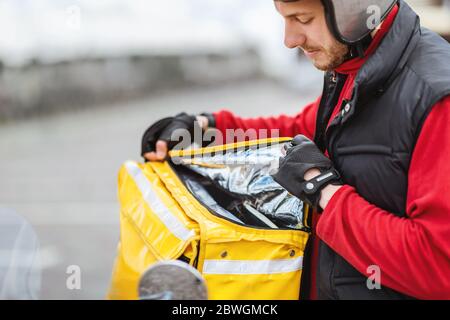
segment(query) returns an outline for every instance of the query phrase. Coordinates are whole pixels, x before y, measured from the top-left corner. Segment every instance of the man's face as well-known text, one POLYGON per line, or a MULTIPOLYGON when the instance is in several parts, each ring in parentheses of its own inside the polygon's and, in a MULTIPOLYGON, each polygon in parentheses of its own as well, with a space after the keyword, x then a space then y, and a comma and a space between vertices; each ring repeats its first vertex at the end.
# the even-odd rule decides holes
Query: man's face
POLYGON ((328 28, 326 21, 324 8, 320 0, 298 0, 300 1, 286 3, 281 1, 275 1, 275 5, 277 10, 283 17, 285 21, 285 45, 289 48, 300 48, 313 63, 317 69, 325 71, 330 71, 334 69, 344 62, 346 54, 348 53, 348 47, 335 39, 328 28))

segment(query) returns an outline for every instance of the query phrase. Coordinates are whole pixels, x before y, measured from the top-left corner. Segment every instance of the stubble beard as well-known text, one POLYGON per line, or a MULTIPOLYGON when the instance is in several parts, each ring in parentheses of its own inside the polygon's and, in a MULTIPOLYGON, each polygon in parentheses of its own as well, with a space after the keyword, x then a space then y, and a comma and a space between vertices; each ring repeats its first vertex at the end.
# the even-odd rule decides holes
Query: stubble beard
POLYGON ((346 59, 349 50, 348 46, 339 42, 335 40, 334 44, 330 47, 326 49, 326 50, 322 48, 322 56, 325 55, 325 58, 318 60, 312 61, 316 68, 322 71, 330 71, 334 70, 342 64, 346 59))

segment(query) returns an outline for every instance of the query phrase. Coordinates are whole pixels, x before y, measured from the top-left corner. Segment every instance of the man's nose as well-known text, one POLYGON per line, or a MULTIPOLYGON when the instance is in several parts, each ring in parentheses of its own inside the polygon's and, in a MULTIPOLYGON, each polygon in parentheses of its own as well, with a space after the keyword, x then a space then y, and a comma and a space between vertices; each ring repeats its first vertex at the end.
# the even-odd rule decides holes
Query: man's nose
POLYGON ((286 22, 285 29, 285 37, 284 42, 286 47, 292 49, 303 46, 304 45, 306 41, 306 37, 304 33, 300 30, 298 28, 294 28, 289 22, 286 22))

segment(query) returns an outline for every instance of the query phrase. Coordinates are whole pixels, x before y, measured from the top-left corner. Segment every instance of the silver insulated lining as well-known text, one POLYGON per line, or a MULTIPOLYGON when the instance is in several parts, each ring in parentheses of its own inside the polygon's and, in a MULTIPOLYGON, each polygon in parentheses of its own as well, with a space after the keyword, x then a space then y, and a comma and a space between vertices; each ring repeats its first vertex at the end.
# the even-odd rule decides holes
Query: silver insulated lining
POLYGON ((190 170, 180 170, 180 176, 192 194, 215 214, 238 223, 266 228, 285 228, 305 230, 303 217, 303 205, 302 201, 288 193, 284 188, 274 181, 271 175, 275 173, 278 167, 279 159, 282 155, 282 149, 285 143, 279 143, 271 145, 263 145, 224 151, 220 153, 202 155, 186 158, 177 158, 175 162, 190 170))

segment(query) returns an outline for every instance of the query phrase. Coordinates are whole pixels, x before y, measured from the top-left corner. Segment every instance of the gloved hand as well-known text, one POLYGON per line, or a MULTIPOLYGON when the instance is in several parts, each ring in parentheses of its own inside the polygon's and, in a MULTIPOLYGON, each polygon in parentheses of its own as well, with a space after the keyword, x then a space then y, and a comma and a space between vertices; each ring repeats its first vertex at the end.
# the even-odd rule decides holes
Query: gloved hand
POLYGON ((321 190, 329 184, 342 184, 339 173, 334 169, 332 161, 323 154, 312 141, 302 135, 298 135, 293 139, 291 143, 285 146, 286 156, 281 158, 278 171, 273 176, 274 180, 295 196, 312 206, 320 212, 321 210, 319 205, 321 190), (305 182, 305 173, 314 168, 319 170, 321 174, 313 179, 305 182))
MULTIPOLYGON (((200 130, 202 130, 202 126, 197 120, 197 116, 184 113, 180 113, 174 117, 170 117, 159 120, 147 129, 142 138, 142 144, 141 155, 148 160, 163 160, 167 157, 167 152, 175 147, 180 142, 181 138, 179 140, 172 136, 176 130, 185 130, 189 134, 191 144, 193 142, 195 129, 196 127, 200 130)), ((208 126, 211 127, 214 125, 212 115, 208 114, 202 114, 202 116, 207 118, 209 122, 208 126)))

